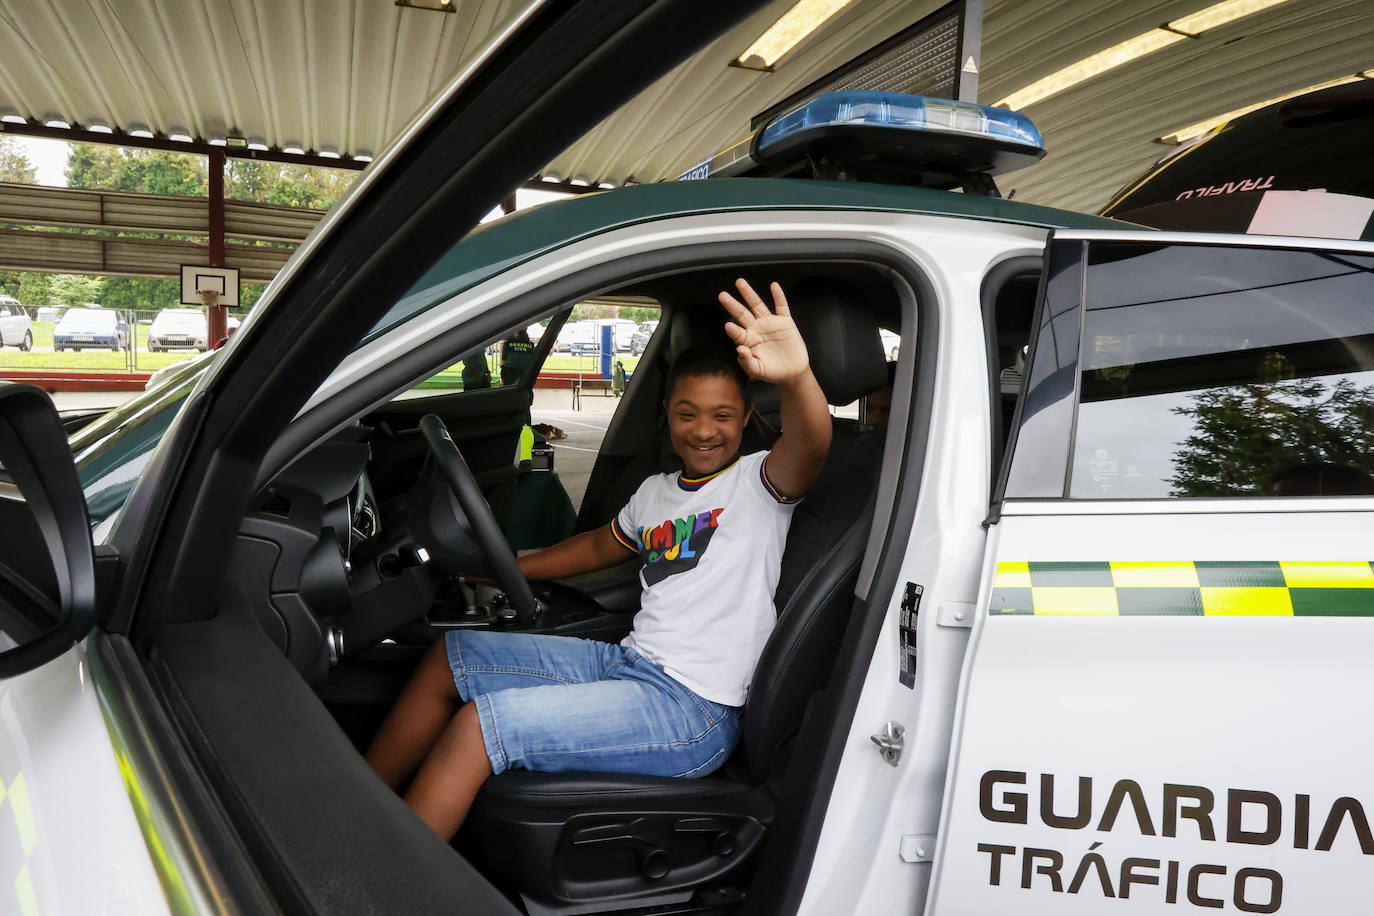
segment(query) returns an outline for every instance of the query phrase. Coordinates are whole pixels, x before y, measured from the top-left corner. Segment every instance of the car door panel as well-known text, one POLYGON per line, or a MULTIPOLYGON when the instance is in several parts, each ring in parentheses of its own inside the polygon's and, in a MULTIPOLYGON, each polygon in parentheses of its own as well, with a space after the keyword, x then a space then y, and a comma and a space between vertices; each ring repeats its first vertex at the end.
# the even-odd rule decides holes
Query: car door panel
POLYGON ((259 462, 319 384, 377 320, 388 304, 503 195, 647 82, 760 4, 647 0, 633 3, 550 3, 529 7, 511 22, 512 45, 479 56, 473 72, 405 133, 406 146, 379 157, 341 207, 300 250, 213 365, 168 432, 112 536, 128 564, 113 625, 130 630, 134 644, 146 655, 197 764, 223 800, 236 830, 286 909, 337 912, 511 912, 510 907, 370 773, 314 695, 251 618, 224 579, 224 560, 257 479, 259 462))
POLYGON ((1094 913, 1121 900, 1143 914, 1221 908, 1249 912, 1361 913, 1371 891, 1368 761, 1374 742, 1346 700, 1374 690, 1374 602, 1370 401, 1374 396, 1368 247, 1323 251, 1322 244, 1097 232, 1085 240, 1057 237, 1003 498, 991 524, 970 650, 963 675, 929 913, 1094 913))

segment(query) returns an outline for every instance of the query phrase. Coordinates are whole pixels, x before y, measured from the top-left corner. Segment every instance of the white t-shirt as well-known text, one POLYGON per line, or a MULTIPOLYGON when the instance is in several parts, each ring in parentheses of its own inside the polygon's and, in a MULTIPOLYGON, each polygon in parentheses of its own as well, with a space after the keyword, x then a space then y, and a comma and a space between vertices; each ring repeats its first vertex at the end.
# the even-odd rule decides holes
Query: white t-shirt
POLYGON ((675 679, 706 699, 726 706, 743 706, 756 664, 776 620, 773 600, 794 503, 783 502, 767 480, 762 464, 768 453, 756 451, 708 477, 694 479, 665 473, 646 479, 611 525, 613 535, 643 558, 641 611, 635 617, 633 630, 622 642, 663 667, 675 679))

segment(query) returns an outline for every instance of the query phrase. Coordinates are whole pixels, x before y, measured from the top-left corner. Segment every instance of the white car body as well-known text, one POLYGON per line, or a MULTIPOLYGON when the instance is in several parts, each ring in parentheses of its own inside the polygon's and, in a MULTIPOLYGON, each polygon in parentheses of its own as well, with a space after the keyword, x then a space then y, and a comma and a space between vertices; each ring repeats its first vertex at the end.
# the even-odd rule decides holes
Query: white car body
MULTIPOLYGON (((510 261, 377 330, 334 365, 271 445, 252 453, 255 417, 222 393, 257 388, 265 401, 287 386, 238 370, 262 357, 276 312, 256 313, 222 359, 210 358, 160 447, 107 477, 138 478, 137 489, 93 533, 103 560, 168 558, 164 602, 186 616, 148 622, 155 658, 107 620, 40 668, 0 683, 0 775, 5 793, 0 852, 6 913, 309 911, 321 887, 346 891, 344 908, 387 910, 354 875, 315 855, 321 832, 313 820, 268 821, 290 800, 347 827, 351 854, 376 826, 345 798, 313 797, 318 788, 371 777, 336 723, 310 717, 311 733, 293 731, 285 695, 324 718, 319 699, 269 641, 246 602, 232 617, 192 577, 232 537, 222 515, 205 524, 201 556, 167 549, 172 513, 217 495, 194 476, 266 481, 424 376, 387 371, 437 366, 518 313, 510 327, 567 306, 565 283, 604 287, 702 248, 763 260, 783 249, 891 271, 900 350, 876 479, 847 611, 855 622, 834 649, 846 668, 804 701, 826 727, 821 753, 787 769, 788 780, 829 776, 782 815, 799 821, 793 911, 806 916, 891 913, 937 916, 1208 913, 1366 914, 1373 895, 1374 732, 1362 703, 1374 690, 1374 493, 1284 496, 1276 488, 1227 496, 1129 495, 1159 448, 1179 446, 1189 433, 1132 439, 1146 454, 1116 457, 1144 414, 1178 420, 1162 398, 1192 393, 1203 371, 1180 355, 1094 362, 1127 332, 1087 337, 1088 318, 1126 322, 1143 313, 1150 345, 1184 347, 1192 339, 1150 309, 1174 302, 1199 313, 1227 295, 1254 295, 1251 327, 1218 321, 1218 336, 1237 339, 1224 353, 1279 385, 1336 353, 1374 375, 1367 347, 1313 348, 1373 336, 1318 321, 1312 337, 1269 343, 1264 323, 1304 318, 1286 299, 1298 283, 1363 283, 1374 271, 1374 243, 1137 231, 999 200, 951 194, 937 213, 932 192, 905 210, 876 193, 852 209, 836 205, 851 188, 827 188, 826 207, 719 204, 743 179, 698 190, 677 212, 598 226, 510 261), (1030 300, 1030 361, 1009 396, 1001 392, 996 291, 1046 270, 1048 278, 1030 300), (1118 280, 1126 249, 1191 254, 1214 271, 1141 271, 1182 288, 1110 305, 1102 292, 1133 291, 1118 280), (320 752, 317 769, 296 768, 278 746, 299 738, 320 752), (1323 262, 1307 276, 1284 276, 1284 256, 1299 253, 1323 262), (1277 275, 1267 284, 1221 268, 1246 259, 1277 275), (286 688, 250 705, 223 686, 286 688), (224 461, 176 466, 178 445, 224 461), (245 454, 197 437, 201 419, 245 454), (257 665, 211 638, 229 634, 257 665), (436 340, 452 351, 405 359, 436 340), (1314 614, 1297 614, 1298 599, 1324 602, 1314 614)), ((453 870, 466 862, 386 794, 407 841, 453 870)), ((350 211, 351 196, 298 251, 272 289, 299 279, 350 211)), ((670 813, 669 828, 727 839, 711 855, 729 856, 735 839, 712 818, 670 813)), ((629 839, 653 850, 637 811, 585 841, 629 839)), ((1342 322, 1362 328, 1369 295, 1327 295, 1342 322)), ((412 882, 411 861, 385 862, 372 879, 412 882)), ((135 405, 131 427, 158 417, 157 390, 135 405)), ((348 589, 346 559, 331 534, 323 553, 348 589)), ((598 321, 566 325, 559 338, 595 340, 598 321)), ((333 631, 308 645, 328 664, 336 645, 333 631)), ((634 873, 648 863, 627 843, 623 860, 634 873)), ((469 901, 434 897, 434 910, 462 909, 469 901)), ((679 195, 655 185, 610 194, 679 195)), ((387 177, 385 153, 360 184, 387 177)), ((1237 369, 1226 385, 1260 387, 1237 369)))
POLYGON ((177 349, 188 349, 203 350, 207 349, 207 319, 203 309, 163 309, 155 317, 148 331, 147 346, 150 351, 177 349))
POLYGON ((0 296, 0 346, 15 346, 25 350, 30 349, 33 343, 32 322, 27 310, 14 297, 0 296))

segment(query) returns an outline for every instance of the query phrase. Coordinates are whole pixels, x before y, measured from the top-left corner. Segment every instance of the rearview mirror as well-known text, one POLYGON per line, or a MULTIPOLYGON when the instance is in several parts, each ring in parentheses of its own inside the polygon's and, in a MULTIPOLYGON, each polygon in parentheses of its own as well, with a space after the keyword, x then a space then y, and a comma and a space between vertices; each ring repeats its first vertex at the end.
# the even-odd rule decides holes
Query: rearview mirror
POLYGON ((0 523, 10 527, 11 536, 0 542, 0 645, 0 677, 10 677, 38 667, 66 651, 93 627, 96 609, 96 585, 93 553, 85 501, 65 433, 53 403, 44 391, 26 384, 0 383, 0 463, 9 482, 0 481, 0 523), (32 538, 14 537, 15 529, 37 530, 38 543, 25 543, 32 538))

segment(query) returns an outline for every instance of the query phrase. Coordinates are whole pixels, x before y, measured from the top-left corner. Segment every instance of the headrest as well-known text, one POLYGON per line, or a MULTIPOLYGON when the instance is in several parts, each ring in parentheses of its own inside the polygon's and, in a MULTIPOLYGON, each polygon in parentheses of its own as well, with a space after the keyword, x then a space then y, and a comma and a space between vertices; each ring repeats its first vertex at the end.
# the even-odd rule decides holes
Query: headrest
POLYGON ((866 394, 887 385, 886 363, 877 322, 871 310, 865 307, 861 293, 852 286, 826 277, 812 277, 793 284, 785 290, 792 314, 807 345, 812 369, 829 403, 838 406, 849 404, 866 394))

